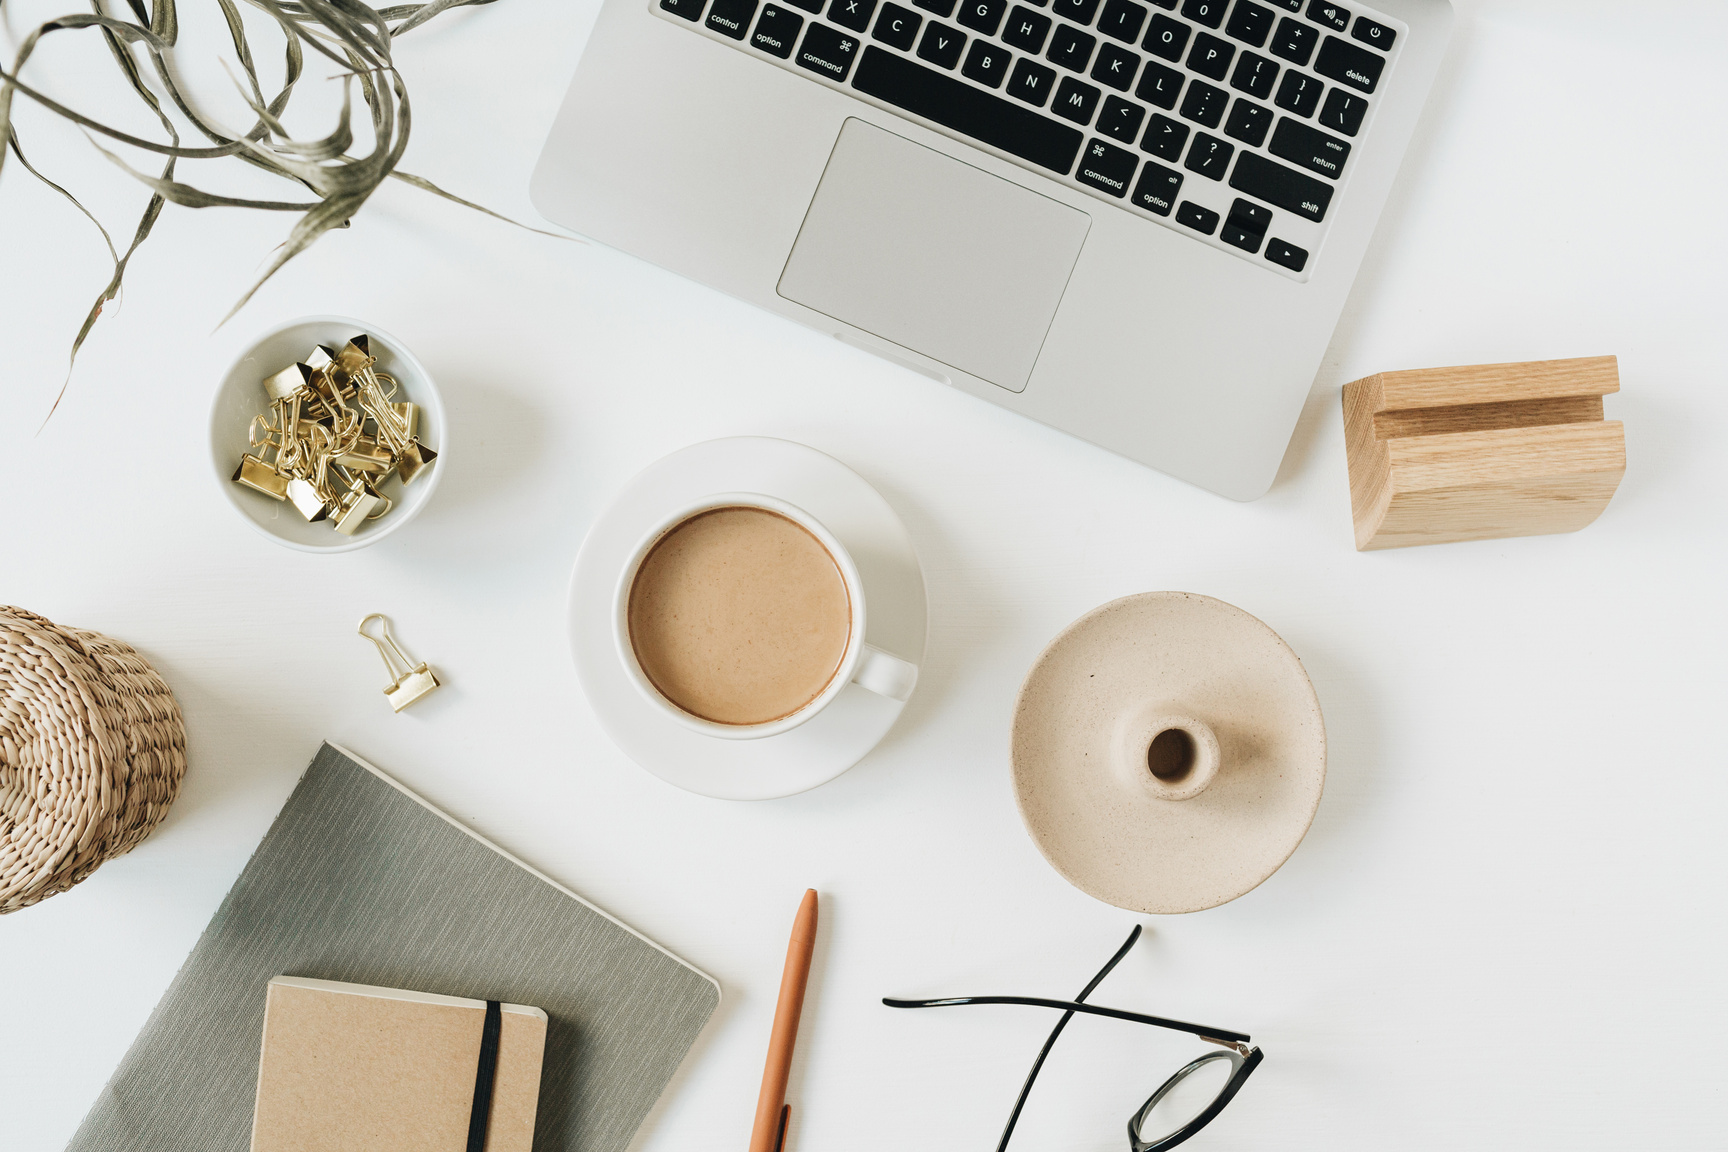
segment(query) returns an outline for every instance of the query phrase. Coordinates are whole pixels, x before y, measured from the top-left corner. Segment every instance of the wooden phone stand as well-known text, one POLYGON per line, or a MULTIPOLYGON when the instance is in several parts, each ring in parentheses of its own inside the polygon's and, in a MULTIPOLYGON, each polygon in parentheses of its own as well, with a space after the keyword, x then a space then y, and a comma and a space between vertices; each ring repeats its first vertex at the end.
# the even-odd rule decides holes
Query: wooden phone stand
POLYGON ((1596 520, 1614 494, 1626 467, 1623 424, 1604 420, 1603 395, 1619 390, 1617 359, 1608 357, 1386 372, 1345 384, 1342 394, 1352 507, 1358 551, 1444 542, 1572 532, 1596 520))

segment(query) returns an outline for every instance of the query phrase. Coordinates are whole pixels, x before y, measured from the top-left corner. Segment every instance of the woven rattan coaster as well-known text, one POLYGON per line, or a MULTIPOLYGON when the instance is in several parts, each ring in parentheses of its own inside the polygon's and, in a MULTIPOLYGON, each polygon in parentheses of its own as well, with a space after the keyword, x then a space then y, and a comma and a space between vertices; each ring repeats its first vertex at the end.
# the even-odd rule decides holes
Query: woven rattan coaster
POLYGON ((97 633, 63 628, 28 611, 0 605, 0 915, 17 910, 77 885, 104 861, 130 851, 161 821, 177 793, 185 768, 184 726, 179 708, 166 684, 133 648, 97 633))

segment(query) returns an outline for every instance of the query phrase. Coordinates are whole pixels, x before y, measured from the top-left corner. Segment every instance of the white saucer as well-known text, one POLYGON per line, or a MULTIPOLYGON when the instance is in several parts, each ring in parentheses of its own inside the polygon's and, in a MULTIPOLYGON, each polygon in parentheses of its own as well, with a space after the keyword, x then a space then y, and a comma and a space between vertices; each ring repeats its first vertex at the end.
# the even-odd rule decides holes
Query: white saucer
POLYGON ((862 577, 867 608, 866 639, 872 646, 921 665, 926 641, 927 613, 923 576, 911 537, 887 501, 864 479, 833 458, 803 445, 766 437, 738 437, 697 444, 667 456, 634 477, 592 527, 577 558, 570 589, 569 630, 578 675, 600 722, 617 745, 649 772, 685 790, 721 799, 767 799, 795 794, 828 782, 862 759, 889 731, 906 705, 852 684, 810 721, 779 735, 751 740, 721 740, 685 729, 653 708, 627 676, 613 642, 612 617, 615 582, 638 542, 660 519, 696 499, 720 492, 757 492, 792 503, 821 521, 848 550, 862 577))

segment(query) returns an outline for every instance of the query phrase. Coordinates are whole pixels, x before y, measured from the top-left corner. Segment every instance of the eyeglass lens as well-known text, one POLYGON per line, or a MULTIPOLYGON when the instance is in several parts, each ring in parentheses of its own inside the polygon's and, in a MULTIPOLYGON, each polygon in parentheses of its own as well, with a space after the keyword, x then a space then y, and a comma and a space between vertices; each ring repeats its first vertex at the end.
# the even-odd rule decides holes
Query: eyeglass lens
POLYGON ((1176 1073, 1153 1095, 1136 1115, 1130 1127, 1131 1134, 1141 1146, 1154 1146, 1186 1128, 1211 1106, 1229 1085, 1238 1063, 1230 1054, 1219 1052, 1200 1057, 1176 1073))

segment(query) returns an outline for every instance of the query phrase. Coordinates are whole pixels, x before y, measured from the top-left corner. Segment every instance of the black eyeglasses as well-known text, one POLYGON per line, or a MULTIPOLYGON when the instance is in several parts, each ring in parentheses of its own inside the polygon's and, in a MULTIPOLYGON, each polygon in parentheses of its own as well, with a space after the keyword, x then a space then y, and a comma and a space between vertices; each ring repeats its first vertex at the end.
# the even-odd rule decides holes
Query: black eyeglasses
POLYGON ((1062 1015, 1042 1047, 1020 1091, 997 1146, 997 1152, 1005 1151, 1030 1091, 1052 1047, 1076 1012, 1155 1026, 1191 1034, 1222 1049, 1202 1055, 1177 1071, 1131 1116, 1126 1127, 1132 1152, 1164 1152, 1186 1141, 1213 1120, 1234 1097, 1263 1058, 1261 1049, 1249 1045, 1249 1035, 1084 1003, 1087 997, 1127 954, 1142 933, 1137 925, 1117 952, 1072 1001, 1003 996, 986 996, 917 1000, 883 999, 885 1005, 896 1008, 919 1008, 970 1005, 1009 1004, 1061 1009, 1062 1015))

